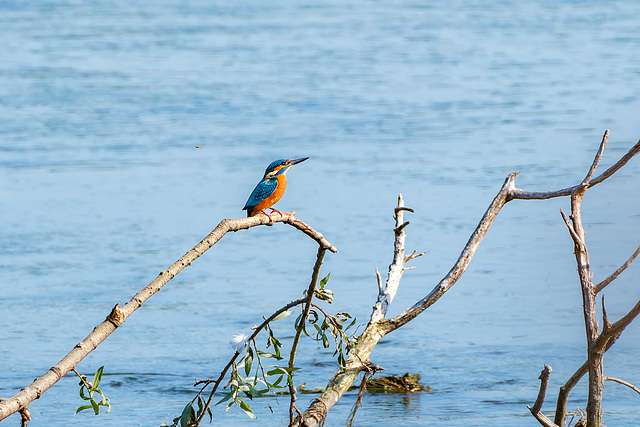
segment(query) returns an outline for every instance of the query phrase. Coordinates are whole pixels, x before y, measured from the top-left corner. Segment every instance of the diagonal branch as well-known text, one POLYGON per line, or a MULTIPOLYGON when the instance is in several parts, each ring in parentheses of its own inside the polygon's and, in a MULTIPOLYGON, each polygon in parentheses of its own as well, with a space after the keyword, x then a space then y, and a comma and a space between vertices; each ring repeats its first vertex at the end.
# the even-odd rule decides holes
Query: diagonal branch
POLYGON ((517 172, 508 175, 498 193, 487 210, 464 248, 455 264, 447 274, 433 289, 429 294, 399 315, 384 322, 385 332, 387 333, 400 327, 407 323, 417 316, 433 304, 452 287, 465 271, 470 263, 472 258, 491 225, 501 209, 510 199, 511 192, 515 187, 515 180, 518 174, 517 172))
POLYGON ((629 259, 614 272, 608 277, 604 280, 596 285, 595 286, 595 292, 598 293, 600 292, 607 286, 612 282, 625 270, 626 270, 640 253, 640 247, 639 245, 635 252, 631 255, 629 259))
POLYGON ((295 212, 278 214, 272 214, 270 219, 264 215, 259 215, 235 220, 229 219, 222 220, 214 230, 204 239, 168 268, 160 272, 157 278, 139 292, 121 308, 117 305, 103 323, 96 326, 92 332, 47 372, 38 378, 29 386, 22 389, 14 396, 0 401, 0 420, 27 407, 33 400, 37 399, 79 363, 123 323, 136 310, 167 283, 220 240, 226 233, 238 231, 260 225, 271 225, 276 222, 282 222, 290 225, 306 234, 316 241, 320 247, 335 253, 337 249, 320 234, 311 227, 295 217, 295 212))

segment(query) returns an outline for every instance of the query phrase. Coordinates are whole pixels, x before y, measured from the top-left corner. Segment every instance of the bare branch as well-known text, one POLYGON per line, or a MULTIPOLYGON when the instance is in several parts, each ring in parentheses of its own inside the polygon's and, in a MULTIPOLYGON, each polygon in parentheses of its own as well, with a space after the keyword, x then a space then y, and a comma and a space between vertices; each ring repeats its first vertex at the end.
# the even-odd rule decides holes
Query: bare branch
POLYGON ((640 389, 634 385, 626 381, 617 378, 606 376, 604 378, 605 381, 612 381, 624 385, 628 387, 637 393, 640 394, 640 389))
POLYGON ((579 187, 585 187, 585 191, 588 186, 598 165, 602 158, 606 144, 608 140, 609 134, 609 130, 605 130, 601 143, 590 168, 587 173, 587 174, 581 183, 579 187))
POLYGON ((317 285, 320 271, 326 249, 319 247, 317 254, 317 258, 313 269, 311 281, 306 295, 306 299, 302 314, 299 322, 296 326, 296 333, 292 345, 288 366, 290 370, 288 376, 287 376, 290 395, 290 425, 292 425, 296 416, 301 414, 300 413, 295 404, 297 400, 296 392, 296 388, 293 383, 294 370, 293 372, 298 344, 309 312, 317 285))
POLYGON ((570 393, 573 388, 588 371, 588 361, 585 361, 581 366, 565 383, 560 389, 557 401, 554 419, 555 424, 560 427, 564 426, 568 399, 570 393))
POLYGON ((458 279, 463 274, 480 244, 503 205, 508 202, 510 198, 510 193, 515 187, 514 183, 518 173, 511 173, 505 180, 500 190, 485 213, 466 245, 452 269, 448 273, 429 294, 404 312, 392 319, 385 321, 385 331, 388 332, 398 328, 410 321, 438 300, 458 279))
MULTIPOLYGON (((533 191, 527 191, 515 188, 511 195, 513 199, 532 199, 539 200, 567 196, 571 195, 577 186, 574 186, 552 191, 537 192, 533 191)), ((630 150, 615 163, 604 172, 589 182, 588 189, 602 182, 614 174, 620 169, 632 158, 640 151, 640 139, 630 150)))
POLYGON ((0 401, 0 420, 4 419, 14 413, 28 407, 29 403, 38 398, 72 369, 90 353, 123 323, 136 310, 167 283, 220 240, 226 233, 238 231, 260 225, 272 225, 278 222, 286 223, 300 230, 315 240, 321 248, 336 252, 336 248, 327 241, 322 235, 306 224, 295 217, 295 212, 271 214, 271 219, 265 215, 261 215, 233 220, 229 219, 222 220, 214 230, 204 239, 167 269, 160 272, 157 278, 139 292, 121 308, 113 312, 86 337, 83 341, 78 344, 62 359, 46 373, 12 397, 0 401))
POLYGON ((617 270, 604 280, 596 285, 595 284, 595 288, 596 294, 600 292, 613 281, 625 270, 627 269, 640 253, 640 245, 636 250, 624 264, 620 266, 617 270))
POLYGON ((403 230, 410 222, 404 220, 404 211, 408 211, 413 212, 413 210, 404 206, 404 201, 401 193, 398 197, 398 202, 397 206, 394 210, 395 216, 395 225, 394 232, 395 236, 393 261, 389 267, 388 277, 383 291, 379 293, 377 302, 374 306, 370 322, 374 323, 382 320, 386 315, 388 308, 396 294, 404 270, 405 258, 404 254, 405 250, 405 243, 406 235, 403 230))
POLYGON ((594 344, 594 349, 598 351, 603 351, 603 349, 610 347, 613 341, 617 340, 617 339, 623 331, 640 313, 640 299, 627 314, 614 323, 610 323, 610 326, 600 334, 594 344))
POLYGON ((372 364, 369 360, 369 356, 377 343, 385 334, 381 326, 387 311, 388 307, 396 293, 404 270, 404 251, 405 237, 403 212, 409 210, 404 207, 402 195, 398 196, 398 206, 394 209, 395 217, 395 225, 394 230, 395 236, 393 261, 389 267, 388 278, 383 288, 380 273, 376 270, 379 291, 377 301, 374 307, 368 324, 363 333, 359 336, 355 345, 349 352, 344 368, 337 372, 331 379, 322 395, 313 400, 305 412, 296 418, 292 426, 314 426, 324 419, 329 409, 335 405, 341 397, 349 388, 362 370, 370 370, 372 364))
MULTIPOLYGON (((329 382, 324 393, 313 401, 303 415, 297 418, 294 426, 314 426, 324 418, 331 407, 335 405, 354 380, 358 372, 363 369, 361 360, 366 360, 374 347, 383 336, 409 322, 433 304, 452 287, 467 268, 474 254, 500 210, 507 202, 516 199, 540 200, 571 195, 580 185, 549 192, 531 192, 520 190, 515 187, 517 172, 508 175, 499 192, 495 197, 468 241, 458 259, 452 268, 430 293, 399 315, 391 319, 384 320, 383 316, 377 315, 380 323, 370 322, 349 355, 346 369, 335 374, 329 382)), ((589 187, 598 184, 611 176, 640 151, 640 140, 633 148, 604 173, 594 179, 589 179, 593 172, 587 174, 589 187)), ((548 418, 538 412, 535 416, 543 425, 556 426, 548 418)), ((601 156, 600 149, 592 166, 594 170, 601 156)), ((382 289, 381 278, 377 272, 379 290, 382 289)), ((393 211, 397 214, 403 210, 400 205, 393 211)), ((403 231, 398 230, 401 220, 396 223, 396 231, 403 231)), ((378 309, 374 306, 373 318, 378 309)), ((381 302, 380 295, 377 303, 381 302)))
POLYGON ((549 379, 552 369, 550 365, 545 365, 539 377, 541 383, 538 396, 534 404, 533 411, 538 413, 541 409, 545 399, 546 393, 548 386, 549 379))
POLYGON ((544 426, 549 427, 559 427, 553 423, 550 419, 540 412, 545 399, 546 393, 548 387, 549 377, 552 370, 551 366, 545 365, 539 377, 541 383, 538 395, 533 407, 527 406, 530 411, 535 418, 544 426))
POLYGON ((560 209, 560 211, 563 221, 564 221, 573 240, 576 244, 580 244, 581 243, 581 239, 580 238, 576 233, 570 221, 562 209, 560 209))
POLYGON ((603 329, 602 334, 606 334, 611 327, 612 325, 608 318, 608 316, 605 303, 605 298, 603 294, 602 297, 602 303, 603 323, 603 329))

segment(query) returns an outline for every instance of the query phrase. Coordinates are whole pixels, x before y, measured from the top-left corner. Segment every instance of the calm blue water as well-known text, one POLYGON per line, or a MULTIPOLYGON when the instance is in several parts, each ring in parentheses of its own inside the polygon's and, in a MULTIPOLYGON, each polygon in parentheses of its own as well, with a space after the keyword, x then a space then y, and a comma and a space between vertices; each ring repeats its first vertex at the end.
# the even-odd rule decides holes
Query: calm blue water
MULTIPOLYGON (((243 216, 240 209, 268 163, 279 157, 312 157, 289 172, 288 192, 279 205, 320 230, 341 252, 327 255, 323 269, 337 295, 332 311, 349 311, 364 322, 376 297, 375 267, 385 272, 392 255, 392 210, 399 192, 416 212, 409 217, 407 249, 427 252, 405 276, 391 311, 395 315, 427 293, 451 266, 508 172, 519 170, 518 187, 546 191, 578 183, 584 176, 605 128, 612 131, 603 166, 609 166, 640 137, 640 20, 640 7, 636 1, 446 2, 307 2, 123 1, 0 1, 0 205, 3 226, 0 235, 0 396, 8 397, 46 371, 102 321, 116 302, 122 304, 210 232, 222 218, 243 216)), ((554 367, 546 410, 551 411, 558 388, 585 359, 581 301, 571 243, 557 209, 569 209, 568 199, 543 202, 511 202, 504 208, 463 278, 434 307, 378 344, 371 358, 389 374, 420 373, 433 392, 411 395, 367 395, 355 423, 363 427, 386 419, 390 425, 537 426, 524 405, 534 403, 544 363, 554 367)), ((106 364, 103 390, 115 407, 109 415, 72 414, 80 404, 75 377, 65 378, 31 406, 32 426, 156 426, 177 415, 191 396, 193 378, 215 377, 232 353, 227 341, 301 293, 308 284, 316 250, 312 240, 280 224, 229 235, 150 300, 78 367, 86 373, 106 364)), ((594 275, 600 281, 631 254, 640 241, 639 158, 612 179, 589 192, 583 204, 594 275)), ((606 357, 606 374, 640 384, 640 323, 629 327, 606 357)), ((605 421, 608 427, 640 425, 640 399, 624 386, 606 384, 605 421)), ((306 388, 323 387, 336 367, 329 352, 305 341, 298 358, 306 388)), ((637 264, 605 291, 610 318, 619 318, 640 298, 637 264)), ((259 425, 286 425, 287 399, 254 401, 259 425)), ((343 425, 356 396, 347 394, 330 413, 327 425, 343 425)), ((216 426, 250 423, 241 411, 215 409, 216 426)), ((584 408, 586 392, 582 383, 569 405, 584 408)), ((291 336, 290 322, 276 327, 282 337, 291 336)), ((314 396, 303 395, 300 407, 314 396)))

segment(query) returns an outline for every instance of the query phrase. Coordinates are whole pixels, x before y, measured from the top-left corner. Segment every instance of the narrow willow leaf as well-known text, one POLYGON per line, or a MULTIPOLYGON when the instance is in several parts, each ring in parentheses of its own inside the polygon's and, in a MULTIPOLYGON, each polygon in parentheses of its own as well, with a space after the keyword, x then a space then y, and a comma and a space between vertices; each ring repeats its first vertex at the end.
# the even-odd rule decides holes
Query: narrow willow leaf
POLYGON ((324 348, 328 348, 330 346, 329 341, 325 334, 322 334, 322 338, 323 346, 324 348))
POLYGON ((93 408, 93 406, 91 405, 85 405, 78 408, 77 409, 74 414, 74 415, 84 410, 93 408))
POLYGON ((198 396, 197 402, 198 406, 197 415, 199 415, 202 413, 204 405, 204 402, 201 396, 198 396))
POLYGON ((216 403, 215 404, 214 406, 216 406, 220 404, 225 402, 231 398, 233 394, 233 391, 227 393, 223 398, 216 403))
POLYGON ((191 414, 193 410, 192 405, 193 404, 189 403, 184 408, 180 418, 180 427, 188 427, 189 422, 191 419, 191 414))
POLYGON ((92 399, 91 400, 91 405, 94 411, 94 414, 97 415, 99 414, 99 406, 97 402, 92 399))
POLYGON ((274 387, 279 385, 279 384, 283 379, 283 377, 285 376, 281 375, 271 384, 274 387))
POLYGON ((92 383, 93 389, 96 389, 99 385, 102 377, 104 366, 101 366, 96 372, 94 375, 92 383))
POLYGON ((274 321, 280 320, 287 317, 293 313, 293 311, 287 310, 277 315, 273 320, 274 321))
POLYGON ((245 363, 244 369, 247 376, 250 374, 252 365, 253 357, 253 351, 251 347, 249 347, 246 355, 244 363, 245 363))
POLYGON ((252 411, 249 405, 245 402, 241 400, 239 403, 240 404, 240 408, 250 417, 255 420, 257 418, 253 412, 252 411))
POLYGON ((266 373, 270 376, 283 374, 288 374, 287 370, 281 367, 277 367, 277 368, 271 370, 266 373))

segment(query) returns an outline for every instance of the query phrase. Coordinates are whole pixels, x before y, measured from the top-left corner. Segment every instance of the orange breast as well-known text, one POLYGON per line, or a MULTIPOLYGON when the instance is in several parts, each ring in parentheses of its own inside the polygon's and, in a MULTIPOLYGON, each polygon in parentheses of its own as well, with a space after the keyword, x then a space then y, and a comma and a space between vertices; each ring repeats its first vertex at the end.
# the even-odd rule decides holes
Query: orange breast
POLYGON ((257 204, 251 209, 250 216, 253 216, 265 210, 270 208, 281 199, 285 191, 286 187, 286 179, 284 174, 277 176, 278 184, 274 192, 265 198, 257 204))

